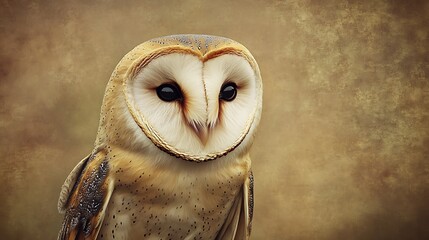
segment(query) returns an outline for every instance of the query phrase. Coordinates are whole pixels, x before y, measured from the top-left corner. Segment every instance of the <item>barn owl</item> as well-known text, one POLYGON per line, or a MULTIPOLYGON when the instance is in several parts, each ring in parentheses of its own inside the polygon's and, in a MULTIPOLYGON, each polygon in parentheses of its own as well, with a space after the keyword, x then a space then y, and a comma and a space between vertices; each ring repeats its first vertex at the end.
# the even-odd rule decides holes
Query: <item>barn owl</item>
POLYGON ((106 88, 94 150, 72 170, 61 189, 58 205, 59 212, 65 215, 58 239, 249 239, 253 213, 253 178, 249 153, 260 118, 262 106, 262 81, 258 66, 251 54, 243 45, 227 38, 203 35, 175 35, 150 40, 141 44, 124 56, 113 72, 106 88))

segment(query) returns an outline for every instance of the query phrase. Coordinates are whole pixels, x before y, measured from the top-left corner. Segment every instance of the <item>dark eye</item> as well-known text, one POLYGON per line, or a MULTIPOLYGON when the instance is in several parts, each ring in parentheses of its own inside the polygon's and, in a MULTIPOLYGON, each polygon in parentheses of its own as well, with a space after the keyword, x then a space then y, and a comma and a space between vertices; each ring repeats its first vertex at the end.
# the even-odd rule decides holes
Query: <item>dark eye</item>
POLYGON ((226 83, 226 84, 222 86, 219 96, 220 99, 227 101, 231 101, 235 99, 237 94, 237 87, 235 83, 226 83))
POLYGON ((156 88, 156 90, 157 94, 160 99, 164 101, 169 102, 182 99, 182 95, 180 90, 178 86, 173 84, 163 84, 156 88))

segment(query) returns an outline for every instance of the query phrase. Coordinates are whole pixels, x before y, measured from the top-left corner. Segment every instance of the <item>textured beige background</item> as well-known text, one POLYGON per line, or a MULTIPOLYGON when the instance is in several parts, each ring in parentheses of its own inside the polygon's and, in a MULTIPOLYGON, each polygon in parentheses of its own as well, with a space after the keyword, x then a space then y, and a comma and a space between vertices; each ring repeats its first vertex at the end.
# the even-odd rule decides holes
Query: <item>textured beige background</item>
POLYGON ((114 67, 123 55, 139 43, 154 37, 179 33, 202 33, 226 36, 239 41, 249 48, 259 62, 265 85, 263 118, 252 153, 256 187, 256 206, 253 239, 418 239, 429 238, 429 4, 424 1, 368 1, 359 3, 344 1, 228 1, 220 3, 194 0, 173 5, 166 1, 90 1, 75 2, 45 1, 38 3, 19 1, 1 1, 0 10, 0 77, 1 81, 0 94, 0 230, 2 239, 55 239, 62 218, 56 211, 56 202, 61 184, 74 165, 92 149, 105 85, 114 67))

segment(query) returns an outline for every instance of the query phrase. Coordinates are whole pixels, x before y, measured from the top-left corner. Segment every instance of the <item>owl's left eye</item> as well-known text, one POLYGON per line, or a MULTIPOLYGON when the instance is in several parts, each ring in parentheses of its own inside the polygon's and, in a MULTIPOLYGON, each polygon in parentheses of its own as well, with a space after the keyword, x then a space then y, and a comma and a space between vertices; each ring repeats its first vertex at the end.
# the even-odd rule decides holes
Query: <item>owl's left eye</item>
POLYGON ((233 101, 235 98, 237 94, 237 87, 235 83, 226 83, 226 84, 222 86, 219 96, 220 99, 227 101, 233 101))
POLYGON ((156 90, 157 94, 160 99, 164 101, 169 102, 177 100, 182 100, 182 94, 179 87, 177 85, 173 84, 163 84, 156 88, 156 90))

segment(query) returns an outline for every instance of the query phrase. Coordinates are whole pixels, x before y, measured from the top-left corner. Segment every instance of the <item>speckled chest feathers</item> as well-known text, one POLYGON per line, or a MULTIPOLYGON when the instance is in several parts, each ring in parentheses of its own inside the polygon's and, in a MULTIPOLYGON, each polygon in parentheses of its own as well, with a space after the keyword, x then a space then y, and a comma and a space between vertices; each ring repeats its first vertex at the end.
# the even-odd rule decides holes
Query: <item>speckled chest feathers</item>
POLYGON ((100 124, 93 151, 72 170, 62 187, 58 204, 59 211, 66 214, 57 239, 248 239, 251 233, 253 212, 253 178, 249 153, 260 118, 262 106, 262 81, 256 61, 244 46, 227 38, 203 35, 174 35, 151 40, 136 47, 123 58, 115 69, 107 86, 100 115, 100 124))

